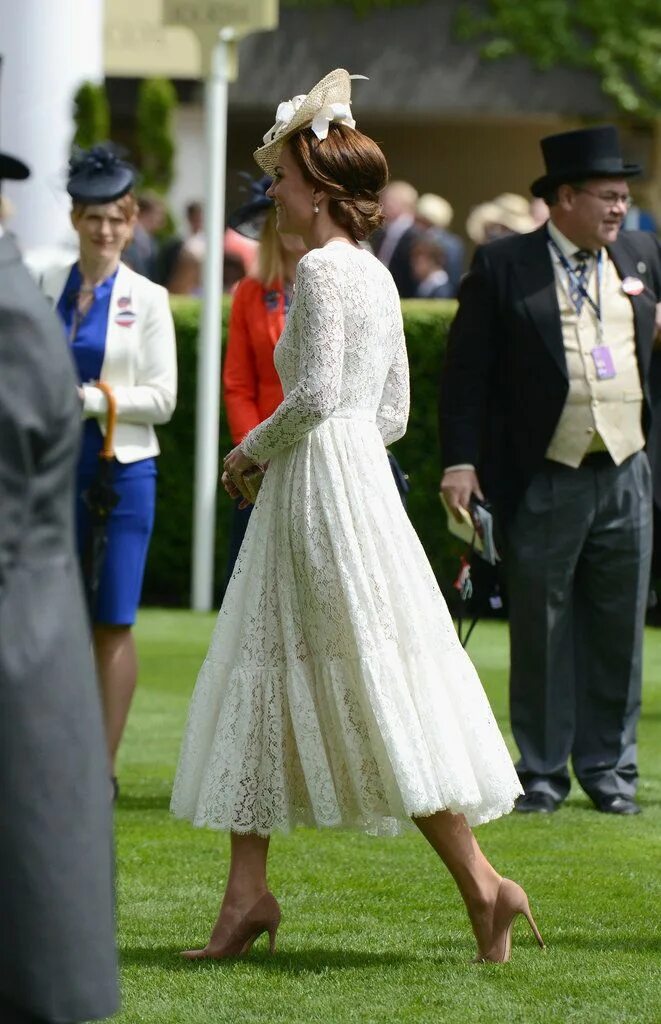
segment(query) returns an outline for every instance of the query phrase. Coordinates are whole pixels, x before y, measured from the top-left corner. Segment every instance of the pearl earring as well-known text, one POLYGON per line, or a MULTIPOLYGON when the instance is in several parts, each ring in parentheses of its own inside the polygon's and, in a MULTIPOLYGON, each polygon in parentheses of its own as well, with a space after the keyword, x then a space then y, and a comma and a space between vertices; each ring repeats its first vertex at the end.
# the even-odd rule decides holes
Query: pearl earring
POLYGON ((319 212, 319 207, 316 202, 313 201, 313 210, 314 214, 318 214, 319 212))

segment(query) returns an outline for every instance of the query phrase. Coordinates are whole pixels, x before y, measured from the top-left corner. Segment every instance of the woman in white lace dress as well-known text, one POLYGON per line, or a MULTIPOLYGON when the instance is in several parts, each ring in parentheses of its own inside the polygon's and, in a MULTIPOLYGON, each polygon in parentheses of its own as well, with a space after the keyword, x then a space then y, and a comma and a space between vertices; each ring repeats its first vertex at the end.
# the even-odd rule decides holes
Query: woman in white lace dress
POLYGON ((413 821, 448 866, 464 898, 482 960, 508 959, 512 920, 518 912, 531 916, 524 891, 492 869, 469 828, 509 812, 522 789, 473 665, 460 645, 438 585, 397 493, 384 447, 405 433, 409 406, 408 368, 399 299, 389 271, 359 243, 380 223, 379 194, 387 182, 387 165, 376 143, 356 130, 350 113, 350 76, 337 70, 308 93, 278 107, 278 119, 255 158, 272 175, 279 230, 302 235, 310 252, 299 263, 293 303, 274 357, 286 397, 276 411, 226 457, 223 483, 234 498, 245 492, 239 475, 257 465, 268 465, 244 541, 193 696, 172 799, 172 812, 196 825, 231 831, 230 873, 220 912, 206 947, 185 953, 190 958, 241 955, 264 930, 273 943, 281 912, 265 880, 269 837, 300 824, 393 833, 413 821))

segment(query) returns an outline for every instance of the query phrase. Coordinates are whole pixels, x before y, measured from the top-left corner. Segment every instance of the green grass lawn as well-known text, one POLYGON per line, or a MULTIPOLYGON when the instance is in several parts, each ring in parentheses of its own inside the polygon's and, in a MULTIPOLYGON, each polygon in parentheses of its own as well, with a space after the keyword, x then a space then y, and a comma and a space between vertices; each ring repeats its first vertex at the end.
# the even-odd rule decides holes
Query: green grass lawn
MULTIPOLYGON (((513 960, 507 965, 471 966, 474 947, 468 921, 453 883, 417 832, 394 839, 378 839, 353 833, 300 831, 273 839, 269 881, 284 910, 277 956, 267 956, 264 937, 245 961, 188 963, 177 957, 180 949, 204 943, 217 910, 227 868, 227 836, 195 829, 168 816, 169 794, 189 697, 212 628, 213 618, 185 612, 144 610, 136 627, 141 660, 140 684, 119 765, 122 793, 117 810, 119 929, 123 974, 123 1011, 118 1021, 163 1024, 367 1022, 437 1022, 441 1024, 612 1024, 661 1023, 660 833, 661 817, 661 631, 647 635, 644 712, 640 733, 642 815, 629 820, 598 814, 576 785, 561 812, 549 817, 514 815, 478 829, 479 840, 497 869, 525 885, 549 951, 541 953, 522 919, 515 927, 513 960)), ((505 628, 499 623, 480 623, 469 646, 505 734, 509 737, 506 708, 507 645, 505 628)))

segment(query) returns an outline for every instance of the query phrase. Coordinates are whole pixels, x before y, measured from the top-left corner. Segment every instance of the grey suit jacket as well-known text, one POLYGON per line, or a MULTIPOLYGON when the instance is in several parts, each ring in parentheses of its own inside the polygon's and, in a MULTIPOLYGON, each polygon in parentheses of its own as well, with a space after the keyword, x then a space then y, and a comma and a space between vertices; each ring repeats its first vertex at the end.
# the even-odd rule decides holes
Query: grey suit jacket
POLYGON ((111 1015, 118 1006, 117 969, 114 939, 111 814, 108 773, 100 710, 74 543, 73 488, 80 429, 80 411, 75 376, 60 324, 21 263, 16 247, 6 236, 0 238, 0 923, 0 998, 50 1021, 81 1021, 111 1015))

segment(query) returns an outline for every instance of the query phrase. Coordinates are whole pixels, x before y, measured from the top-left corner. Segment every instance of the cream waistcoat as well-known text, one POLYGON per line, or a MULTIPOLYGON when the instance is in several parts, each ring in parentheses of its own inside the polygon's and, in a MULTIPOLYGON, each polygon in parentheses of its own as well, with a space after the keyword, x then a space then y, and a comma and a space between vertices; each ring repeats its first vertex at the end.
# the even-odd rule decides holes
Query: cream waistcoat
MULTIPOLYGON (((617 465, 645 446, 641 422, 643 398, 636 354, 633 310, 614 264, 603 249, 601 283, 598 290, 596 260, 592 259, 592 269, 587 289, 596 303, 599 290, 602 317, 603 333, 599 332, 596 313, 586 299, 578 316, 569 296, 568 277, 553 254, 554 269, 569 383, 569 390, 564 408, 546 454, 547 458, 577 468, 586 454, 592 451, 607 450, 617 465), (612 379, 598 380, 591 351, 599 345, 608 345, 617 374, 612 379)), ((571 264, 576 247, 550 223, 549 231, 571 264)))
MULTIPOLYGON (((129 463, 160 454, 154 426, 168 422, 175 408, 177 387, 176 346, 174 328, 167 291, 121 263, 112 289, 101 378, 112 387, 117 404, 117 421, 114 440, 115 456, 120 463, 129 463)), ((83 416, 96 418, 105 434, 106 399, 97 387, 84 383, 83 416)), ((39 282, 44 293, 56 307, 66 283, 71 265, 46 271, 39 282)))

